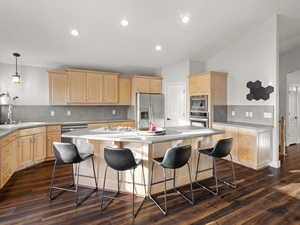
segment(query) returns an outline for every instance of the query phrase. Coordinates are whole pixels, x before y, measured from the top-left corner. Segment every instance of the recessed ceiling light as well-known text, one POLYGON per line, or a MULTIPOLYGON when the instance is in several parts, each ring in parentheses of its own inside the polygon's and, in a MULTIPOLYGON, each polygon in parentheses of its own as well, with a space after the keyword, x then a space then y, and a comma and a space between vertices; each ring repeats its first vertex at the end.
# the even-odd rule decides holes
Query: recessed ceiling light
POLYGON ((128 22, 126 19, 122 19, 124 20, 121 20, 120 24, 124 27, 128 26, 129 23, 128 22))
POLYGON ((76 29, 72 29, 71 31, 71 35, 76 36, 80 35, 79 34, 79 31, 76 29))
POLYGON ((155 48, 156 51, 161 51, 162 50, 162 46, 160 45, 156 45, 155 48))
POLYGON ((185 24, 189 22, 190 21, 190 17, 188 16, 183 16, 181 17, 182 23, 186 23, 185 24))

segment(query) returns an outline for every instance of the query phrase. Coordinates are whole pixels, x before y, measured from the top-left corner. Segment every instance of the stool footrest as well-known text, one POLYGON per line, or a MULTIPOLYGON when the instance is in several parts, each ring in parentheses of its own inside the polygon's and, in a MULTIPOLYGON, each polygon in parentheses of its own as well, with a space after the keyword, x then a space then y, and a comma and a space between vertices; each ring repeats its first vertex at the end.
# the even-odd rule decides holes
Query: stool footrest
MULTIPOLYGON (((150 184, 152 185, 154 185, 166 182, 163 180, 159 181, 156 182, 150 184)), ((171 181, 175 179, 173 178, 170 178, 166 179, 166 181, 171 181)))

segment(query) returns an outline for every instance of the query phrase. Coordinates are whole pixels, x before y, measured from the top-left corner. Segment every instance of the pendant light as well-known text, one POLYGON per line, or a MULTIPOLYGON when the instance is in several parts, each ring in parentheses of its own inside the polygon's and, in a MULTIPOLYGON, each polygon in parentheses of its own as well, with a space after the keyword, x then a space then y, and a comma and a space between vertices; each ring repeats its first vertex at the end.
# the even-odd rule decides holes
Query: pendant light
POLYGON ((17 65, 18 61, 18 57, 22 56, 18 53, 13 53, 14 58, 15 56, 16 62, 16 72, 13 76, 12 74, 12 82, 15 83, 19 83, 21 82, 21 78, 19 72, 18 74, 18 69, 17 65))

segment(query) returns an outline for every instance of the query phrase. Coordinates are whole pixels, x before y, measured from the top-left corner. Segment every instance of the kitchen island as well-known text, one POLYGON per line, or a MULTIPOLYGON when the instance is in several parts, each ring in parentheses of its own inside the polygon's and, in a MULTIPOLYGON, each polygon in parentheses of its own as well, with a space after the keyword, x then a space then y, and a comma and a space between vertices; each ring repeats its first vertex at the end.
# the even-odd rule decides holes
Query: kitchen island
MULTIPOLYGON (((191 145, 193 150, 190 160, 191 169, 193 180, 195 177, 195 173, 197 161, 197 150, 199 146, 203 147, 211 145, 211 136, 223 133, 223 131, 214 129, 185 126, 186 127, 171 127, 166 129, 166 134, 158 136, 151 136, 146 132, 142 131, 138 131, 132 128, 125 128, 97 127, 89 128, 63 134, 62 137, 72 138, 74 143, 78 146, 80 152, 93 152, 95 156, 96 173, 99 187, 101 187, 103 182, 105 166, 106 166, 103 154, 104 147, 108 146, 123 147, 131 149, 135 157, 144 160, 144 169, 146 185, 146 193, 150 183, 150 170, 152 163, 150 158, 163 157, 168 148, 181 145, 191 145)), ((120 173, 120 178, 123 182, 120 186, 121 192, 131 193, 132 188, 131 183, 132 179, 130 171, 120 173)), ((181 167, 176 174, 176 186, 182 186, 189 183, 188 171, 186 167, 181 167)), ((117 172, 109 168, 106 183, 107 190, 117 191, 117 172)), ((136 170, 136 188, 135 193, 142 196, 145 195, 143 184, 142 170, 139 166, 136 170)), ((91 162, 86 161, 80 165, 80 174, 92 176, 91 162)), ((204 155, 200 158, 200 169, 212 168, 212 160, 208 157, 204 155)), ((95 187, 93 179, 86 177, 80 177, 79 184, 84 186, 95 187)), ((163 175, 161 168, 155 166, 153 178, 154 182, 162 179, 163 175)), ((212 176, 212 171, 207 171, 198 175, 198 180, 205 179, 212 176)), ((152 193, 157 193, 163 191, 163 184, 152 186, 152 193)), ((167 176, 171 177, 173 171, 167 169, 167 176)), ((167 186, 168 189, 172 188, 172 181, 167 186)))

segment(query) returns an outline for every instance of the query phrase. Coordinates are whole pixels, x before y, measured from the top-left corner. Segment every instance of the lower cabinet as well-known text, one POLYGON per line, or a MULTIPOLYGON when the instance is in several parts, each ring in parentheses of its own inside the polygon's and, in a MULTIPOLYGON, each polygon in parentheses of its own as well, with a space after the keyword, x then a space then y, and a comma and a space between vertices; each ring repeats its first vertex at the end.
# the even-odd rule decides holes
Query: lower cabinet
POLYGON ((35 134, 33 137, 33 156, 34 162, 38 162, 44 160, 46 157, 46 132, 42 132, 44 133, 35 134))
POLYGON ((217 143, 218 140, 225 138, 233 138, 233 144, 232 153, 233 161, 240 164, 251 168, 258 169, 268 166, 269 162, 271 161, 272 147, 272 130, 270 129, 261 130, 253 128, 254 129, 248 128, 236 127, 228 125, 213 124, 213 128, 226 131, 224 134, 216 135, 213 138, 213 144, 217 143))
POLYGON ((1 143, 0 148, 1 149, 0 154, 0 189, 7 182, 17 168, 17 163, 16 150, 18 146, 18 141, 14 135, 9 135, 8 137, 1 139, 1 143))
POLYGON ((48 126, 47 129, 47 140, 46 157, 48 159, 52 159, 54 158, 53 147, 53 142, 60 142, 61 140, 61 135, 60 126, 48 126))
POLYGON ((33 160, 33 137, 31 136, 21 136, 23 137, 19 137, 19 146, 17 156, 18 154, 18 167, 22 168, 27 166, 28 165, 32 164, 33 160))

